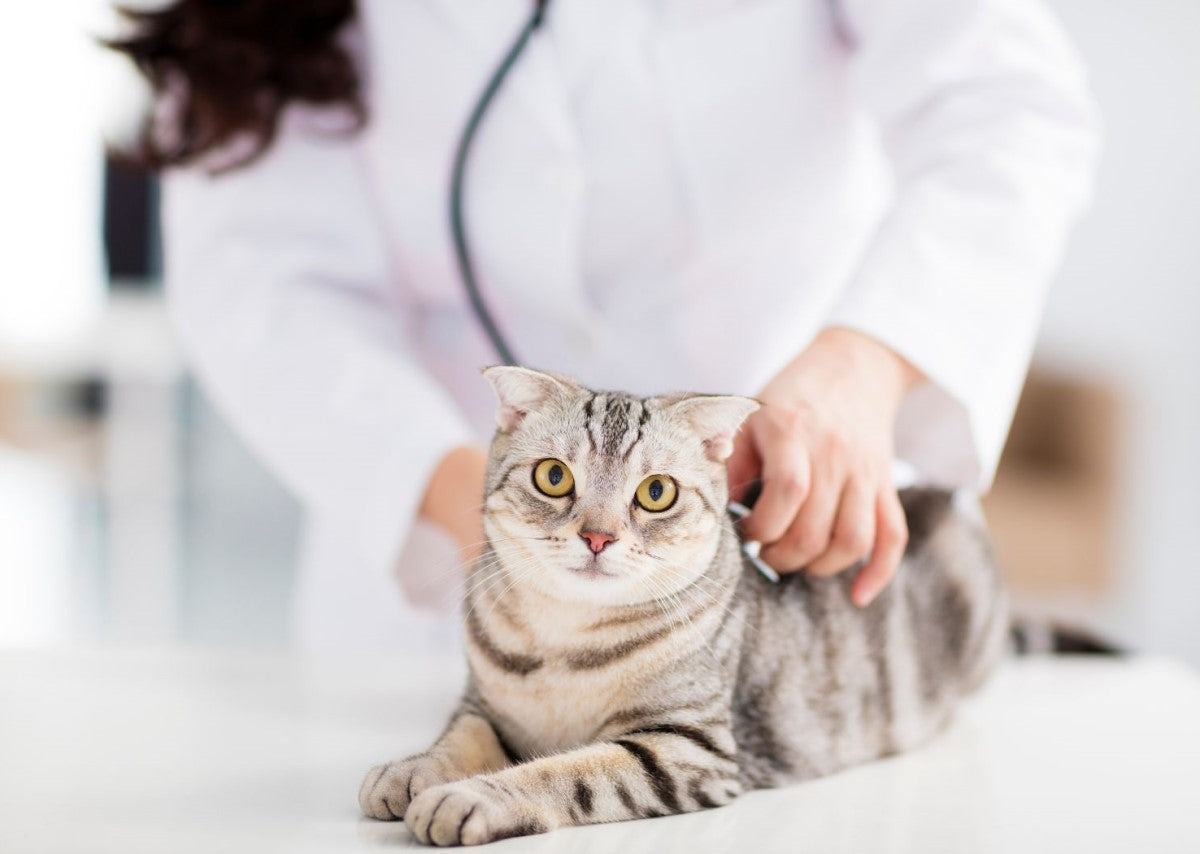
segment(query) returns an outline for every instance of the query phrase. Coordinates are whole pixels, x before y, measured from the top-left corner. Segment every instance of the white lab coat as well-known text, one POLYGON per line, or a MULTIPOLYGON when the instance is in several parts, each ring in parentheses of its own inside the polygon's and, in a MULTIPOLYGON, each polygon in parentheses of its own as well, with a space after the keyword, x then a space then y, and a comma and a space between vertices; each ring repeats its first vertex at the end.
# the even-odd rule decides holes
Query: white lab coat
MULTIPOLYGON (((570 373, 593 385, 647 392, 681 389, 752 393, 827 324, 862 329, 902 353, 930 378, 905 401, 897 428, 896 453, 934 483, 986 487, 997 460, 1031 350, 1042 298, 1071 222, 1087 193, 1096 153, 1096 120, 1079 62, 1048 11, 1035 0, 556 0, 550 18, 564 33, 590 15, 638 3, 646 86, 660 100, 667 157, 680 182, 686 243, 675 266, 653 282, 591 276, 597 247, 587 244, 588 163, 562 78, 563 52, 552 30, 536 35, 495 101, 471 158, 466 203, 468 228, 485 292, 524 363, 570 373)), ((495 360, 463 298, 448 227, 447 196, 451 157, 467 112, 528 10, 528 0, 365 0, 360 5, 371 124, 356 136, 329 135, 312 114, 294 109, 271 151, 251 167, 214 178, 195 170, 170 175, 164 188, 168 297, 183 342, 202 384, 250 444, 304 502, 308 520, 297 614, 300 640, 314 646, 410 643, 440 626, 402 602, 394 567, 420 599, 421 576, 446 571, 450 558, 413 545, 414 516, 428 473, 456 445, 487 441, 493 399, 477 370, 495 360)))

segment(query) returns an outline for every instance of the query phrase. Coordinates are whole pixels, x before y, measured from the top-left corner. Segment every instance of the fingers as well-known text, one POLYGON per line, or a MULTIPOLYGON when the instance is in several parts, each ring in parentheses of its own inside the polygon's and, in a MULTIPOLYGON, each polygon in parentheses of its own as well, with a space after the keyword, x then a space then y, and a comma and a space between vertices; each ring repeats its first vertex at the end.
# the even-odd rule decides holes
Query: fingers
POLYGON ((865 607, 884 589, 895 573, 903 556, 908 538, 908 532, 905 516, 896 491, 891 487, 880 493, 876 501, 876 534, 874 548, 868 562, 858 573, 851 588, 851 599, 858 607, 865 607))
POLYGON ((818 576, 826 576, 838 573, 867 556, 872 550, 876 535, 876 517, 873 485, 864 480, 855 479, 847 482, 837 513, 836 521, 832 523, 832 531, 827 548, 821 553, 808 556, 804 565, 811 574, 818 576))
POLYGON ((809 407, 761 411, 749 423, 726 464, 731 498, 741 500, 755 480, 761 481, 762 491, 749 517, 739 523, 743 537, 763 543, 761 559, 783 574, 805 568, 815 576, 832 576, 870 557, 853 582, 852 597, 856 604, 868 604, 885 587, 899 565, 908 536, 904 516, 896 493, 877 461, 890 459, 890 449, 861 442, 863 437, 837 429, 809 407), (876 469, 883 472, 878 478, 869 474, 876 469))
POLYGON ((758 455, 754 448, 752 439, 748 430, 742 430, 735 439, 733 452, 726 462, 730 500, 741 501, 752 483, 758 478, 761 465, 758 455))
POLYGON ((763 559, 782 572, 792 572, 806 567, 812 559, 824 553, 829 547, 840 498, 841 483, 826 477, 814 480, 810 492, 784 534, 763 551, 763 559))
MULTIPOLYGON (((770 544, 776 543, 788 532, 801 508, 809 498, 811 471, 808 456, 800 446, 794 444, 789 448, 777 448, 763 460, 762 478, 763 488, 752 513, 741 526, 746 538, 770 544)), ((769 558, 765 549, 762 557, 773 566, 789 569, 798 568, 785 563, 777 564, 769 558)))

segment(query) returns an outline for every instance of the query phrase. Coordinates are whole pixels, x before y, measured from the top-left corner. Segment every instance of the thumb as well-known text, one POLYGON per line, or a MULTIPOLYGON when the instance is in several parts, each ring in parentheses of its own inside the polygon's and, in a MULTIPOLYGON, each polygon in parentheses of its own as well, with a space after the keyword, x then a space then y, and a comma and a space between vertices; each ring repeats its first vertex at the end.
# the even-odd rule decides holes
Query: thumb
POLYGON ((753 483, 758 479, 761 468, 761 463, 748 430, 739 431, 735 438, 733 451, 726 463, 730 500, 740 501, 753 483))

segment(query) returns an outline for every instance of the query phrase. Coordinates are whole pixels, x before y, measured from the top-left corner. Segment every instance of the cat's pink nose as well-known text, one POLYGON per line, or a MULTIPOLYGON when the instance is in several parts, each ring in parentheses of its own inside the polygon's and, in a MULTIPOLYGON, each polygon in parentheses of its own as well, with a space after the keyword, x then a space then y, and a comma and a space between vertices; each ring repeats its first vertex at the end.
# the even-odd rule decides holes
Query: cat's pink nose
POLYGON ((601 552, 607 545, 616 540, 616 536, 612 533, 592 531, 580 531, 580 537, 586 541, 592 553, 597 554, 601 552))

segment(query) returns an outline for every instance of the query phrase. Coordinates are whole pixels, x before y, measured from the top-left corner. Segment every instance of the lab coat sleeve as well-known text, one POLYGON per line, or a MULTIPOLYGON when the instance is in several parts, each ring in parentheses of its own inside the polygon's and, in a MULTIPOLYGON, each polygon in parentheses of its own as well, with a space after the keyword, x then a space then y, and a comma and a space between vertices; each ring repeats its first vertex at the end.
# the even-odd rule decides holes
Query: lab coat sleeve
POLYGON ((345 556, 348 573, 357 567, 391 572, 434 465, 450 448, 475 441, 452 400, 409 355, 381 231, 357 138, 317 131, 300 111, 293 110, 269 153, 249 167, 215 176, 192 170, 169 173, 164 182, 164 234, 168 306, 189 361, 203 387, 252 448, 323 524, 335 526, 359 553, 345 556))
POLYGON ((950 486, 987 488, 998 460, 1031 354, 1046 287, 1059 260, 1069 226, 1088 195, 1098 148, 1097 117, 1079 60, 1048 10, 1035 0, 837 0, 843 31, 851 49, 855 83, 878 128, 896 180, 893 202, 831 316, 829 323, 858 329, 889 345, 923 371, 929 381, 915 390, 903 404, 895 432, 897 456, 914 464, 926 479, 950 486))

